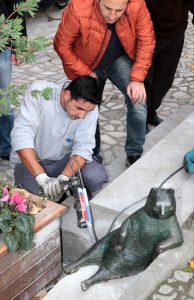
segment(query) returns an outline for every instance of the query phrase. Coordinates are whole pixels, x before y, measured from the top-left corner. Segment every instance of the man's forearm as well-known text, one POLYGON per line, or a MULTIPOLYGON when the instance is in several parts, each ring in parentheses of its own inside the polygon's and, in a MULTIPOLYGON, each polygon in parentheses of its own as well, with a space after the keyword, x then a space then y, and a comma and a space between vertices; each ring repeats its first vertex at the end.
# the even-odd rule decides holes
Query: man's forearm
POLYGON ((71 167, 71 162, 76 162, 73 165, 73 170, 75 174, 78 173, 78 165, 81 170, 82 168, 85 164, 86 160, 82 157, 77 155, 75 155, 71 157, 64 170, 62 174, 63 174, 69 177, 72 176, 73 176, 72 168, 71 167))
POLYGON ((26 149, 21 149, 17 151, 18 154, 22 162, 25 166, 30 172, 34 177, 42 173, 45 173, 44 169, 42 167, 38 161, 34 150, 33 148, 24 148, 26 149))

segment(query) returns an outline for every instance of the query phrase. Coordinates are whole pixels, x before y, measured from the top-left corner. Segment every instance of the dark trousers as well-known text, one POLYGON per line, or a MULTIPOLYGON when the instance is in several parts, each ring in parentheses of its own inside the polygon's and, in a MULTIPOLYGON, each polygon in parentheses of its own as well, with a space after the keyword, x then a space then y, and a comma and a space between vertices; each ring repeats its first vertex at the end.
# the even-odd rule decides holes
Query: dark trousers
POLYGON ((100 132, 100 128, 99 121, 97 121, 97 124, 95 136, 95 140, 96 144, 94 149, 93 150, 93 155, 95 156, 99 154, 101 149, 101 143, 100 132))
POLYGON ((147 105, 148 113, 147 120, 152 120, 154 112, 160 107, 162 100, 171 87, 174 79, 175 74, 181 55, 183 47, 184 41, 184 31, 182 33, 173 38, 165 39, 156 39, 156 44, 154 56, 152 64, 150 68, 147 76, 145 80, 145 84, 147 96, 147 105))
MULTIPOLYGON (((107 173, 105 167, 101 164, 94 160, 90 163, 86 163, 81 171, 84 183, 86 187, 89 191, 94 192, 101 188, 102 184, 108 181, 107 173)), ((20 185, 28 191, 34 194, 38 195, 40 189, 34 177, 21 162, 15 165, 14 175, 15 181, 15 185, 20 185)), ((70 154, 68 154, 61 159, 57 161, 45 160, 41 161, 40 163, 48 176, 57 178, 56 177, 62 173, 69 160, 70 154)))

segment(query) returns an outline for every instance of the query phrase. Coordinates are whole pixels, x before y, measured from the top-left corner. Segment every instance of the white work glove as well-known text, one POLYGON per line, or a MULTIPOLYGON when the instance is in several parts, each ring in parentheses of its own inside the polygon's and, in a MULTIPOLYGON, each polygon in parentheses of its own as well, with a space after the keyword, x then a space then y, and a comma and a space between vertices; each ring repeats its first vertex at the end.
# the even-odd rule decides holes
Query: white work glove
POLYGON ((61 193, 61 189, 59 181, 57 178, 48 177, 46 173, 43 173, 36 176, 35 179, 38 184, 42 189, 46 197, 48 196, 49 197, 52 199, 57 196, 57 195, 61 193))
POLYGON ((68 184, 69 180, 68 176, 62 174, 57 177, 58 181, 62 184, 62 188, 64 191, 68 189, 68 184))

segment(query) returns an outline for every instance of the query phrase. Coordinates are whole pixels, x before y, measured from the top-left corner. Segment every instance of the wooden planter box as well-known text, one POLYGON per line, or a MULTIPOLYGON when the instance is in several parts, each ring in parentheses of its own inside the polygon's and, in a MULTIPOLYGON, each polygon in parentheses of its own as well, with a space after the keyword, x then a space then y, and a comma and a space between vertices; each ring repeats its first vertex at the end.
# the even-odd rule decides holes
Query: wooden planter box
POLYGON ((36 245, 33 249, 27 252, 21 250, 14 253, 10 253, 0 237, 0 300, 7 300, 14 299, 27 300, 37 293, 51 281, 61 274, 62 270, 61 252, 60 233, 60 216, 68 211, 67 207, 55 203, 50 201, 47 201, 44 209, 35 216, 35 236, 34 240, 36 245))

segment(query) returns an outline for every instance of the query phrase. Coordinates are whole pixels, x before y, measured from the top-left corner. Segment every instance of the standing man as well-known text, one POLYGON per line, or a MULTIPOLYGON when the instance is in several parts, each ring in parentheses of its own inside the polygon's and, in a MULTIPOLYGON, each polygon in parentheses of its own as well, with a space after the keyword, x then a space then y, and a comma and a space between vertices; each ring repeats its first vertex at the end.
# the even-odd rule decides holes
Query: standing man
POLYGON ((148 115, 147 122, 152 125, 155 126, 159 125, 163 120, 158 117, 156 111, 160 106, 163 98, 169 90, 171 88, 182 51, 184 42, 184 34, 187 26, 188 12, 191 6, 191 0, 177 0, 173 1, 165 0, 145 0, 153 22, 156 39, 156 46, 153 61, 147 77, 145 81, 146 87, 147 97, 148 115))
MULTIPOLYGON (((103 165, 92 159, 92 150, 95 144, 95 133, 98 114, 98 107, 101 103, 101 95, 99 95, 99 86, 97 80, 89 76, 78 77, 66 87, 60 87, 53 83, 45 81, 34 82, 26 93, 14 126, 11 134, 13 151, 11 155, 11 162, 15 165, 14 176, 16 185, 20 185, 27 190, 38 195, 41 188, 45 195, 53 199, 62 192, 60 182, 69 181, 68 177, 73 176, 71 166, 71 160, 78 161, 86 187, 92 192, 100 188, 104 182, 107 182, 107 174, 103 165), (32 96, 31 91, 36 89, 41 90, 47 87, 52 88, 51 100, 46 100, 40 95, 38 99, 32 96)), ((74 171, 77 172, 77 163, 74 171)))
MULTIPOLYGON (((102 90, 102 92, 107 78, 124 94, 128 111, 127 114, 127 137, 125 146, 125 150, 127 157, 126 166, 129 166, 141 157, 145 136, 147 112, 145 102, 146 94, 143 82, 151 64, 154 46, 155 45, 153 28, 150 16, 146 6, 144 0, 86 0, 82 1, 76 0, 71 0, 65 9, 54 40, 54 45, 55 49, 62 61, 64 70, 68 78, 72 79, 78 76, 87 74, 98 79, 102 90)), ((100 132, 96 131, 96 138, 97 144, 95 150, 95 154, 99 154, 100 148, 100 132)))
MULTIPOLYGON (((13 109, 10 109, 10 113, 6 115, 0 116, 0 157, 5 160, 9 160, 9 156, 11 151, 11 141, 10 134, 13 127, 14 119, 14 113, 13 109)), ((5 88, 9 86, 11 80, 12 68, 12 64, 19 65, 21 62, 14 53, 11 53, 11 45, 6 45, 8 46, 5 50, 0 52, 0 89, 5 88)), ((16 0, 0 0, 0 15, 3 14, 6 18, 12 14, 14 9, 14 5, 15 5, 22 1, 16 0)), ((23 28, 20 34, 26 36, 26 26, 25 17, 19 16, 23 21, 22 24, 23 28)), ((16 13, 13 17, 18 16, 16 13)), ((9 101, 9 99, 6 100, 9 101)))

